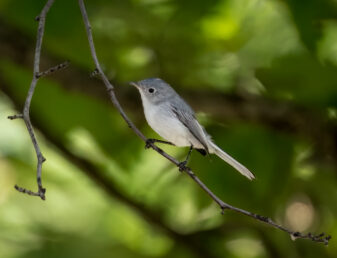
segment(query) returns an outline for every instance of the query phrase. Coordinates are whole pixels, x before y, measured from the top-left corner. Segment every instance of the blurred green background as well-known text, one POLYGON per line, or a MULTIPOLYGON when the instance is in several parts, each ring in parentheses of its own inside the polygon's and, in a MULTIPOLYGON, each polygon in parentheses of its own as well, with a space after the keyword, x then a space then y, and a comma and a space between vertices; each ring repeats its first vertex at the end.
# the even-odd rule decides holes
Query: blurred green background
MULTIPOLYGON (((216 143, 253 171, 257 179, 251 183, 215 156, 205 157, 193 152, 190 166, 215 194, 230 204, 270 217, 294 230, 319 233, 323 231, 337 237, 337 19, 337 2, 333 0, 138 0, 86 1, 98 55, 104 70, 116 87, 116 93, 128 115, 148 137, 158 137, 145 122, 138 92, 126 83, 150 77, 164 78, 189 102, 216 143)), ((13 189, 14 183, 35 190, 36 156, 22 120, 9 121, 6 117, 22 109, 32 75, 32 63, 37 24, 34 19, 47 1, 0 0, 0 258, 91 257, 225 257, 231 258, 280 257, 337 257, 337 246, 333 237, 328 247, 306 240, 292 241, 287 234, 251 219, 228 211, 222 216, 219 209, 197 185, 154 151, 144 149, 144 144, 126 125, 111 104, 101 82, 89 76, 94 68, 79 10, 76 1, 56 0, 47 18, 41 63, 42 71, 66 60, 71 60, 71 67, 39 81, 32 103, 31 116, 42 151, 47 159, 43 167, 43 182, 47 190, 46 201, 18 193, 13 189)), ((186 154, 188 149, 163 146, 166 151, 181 160, 186 154)))

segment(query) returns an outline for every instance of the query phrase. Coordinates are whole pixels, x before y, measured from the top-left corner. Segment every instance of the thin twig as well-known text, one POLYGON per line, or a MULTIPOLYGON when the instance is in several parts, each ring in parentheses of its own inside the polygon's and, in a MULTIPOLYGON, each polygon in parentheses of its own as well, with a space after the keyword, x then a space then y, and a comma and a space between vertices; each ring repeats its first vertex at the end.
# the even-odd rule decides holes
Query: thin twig
POLYGON ((15 184, 15 189, 23 193, 34 196, 39 196, 43 200, 45 200, 45 195, 46 189, 42 185, 41 175, 42 171, 42 163, 46 160, 42 154, 34 132, 29 113, 30 109, 31 102, 38 80, 40 76, 40 59, 42 42, 44 33, 45 21, 46 16, 50 8, 54 2, 54 0, 48 0, 41 12, 40 15, 35 18, 36 21, 39 21, 37 33, 37 37, 34 58, 34 63, 33 76, 23 109, 23 113, 21 114, 11 116, 7 117, 12 120, 19 118, 23 119, 29 134, 35 150, 37 158, 37 179, 38 191, 36 192, 20 187, 15 184))
POLYGON ((45 71, 41 72, 36 75, 39 78, 44 77, 51 74, 66 68, 69 66, 70 62, 68 60, 62 63, 52 67, 45 71))
MULTIPOLYGON (((92 36, 91 27, 85 7, 83 0, 78 0, 83 20, 85 26, 89 44, 92 57, 96 67, 95 70, 95 75, 99 76, 102 80, 110 96, 110 99, 129 127, 150 147, 174 164, 179 168, 180 162, 174 158, 152 143, 146 141, 148 140, 136 126, 132 122, 125 113, 115 95, 113 85, 109 81, 103 71, 98 60, 92 36)), ((295 232, 288 229, 278 224, 271 219, 236 207, 228 204, 224 202, 211 191, 193 172, 189 167, 186 166, 181 169, 188 174, 220 207, 223 214, 225 209, 229 209, 253 218, 260 221, 268 224, 273 227, 281 230, 286 232, 290 235, 293 240, 300 238, 309 239, 315 242, 322 242, 327 245, 332 236, 327 235, 327 237, 324 233, 317 235, 312 235, 311 233, 303 234, 299 232, 295 232)))
POLYGON ((11 120, 19 119, 23 119, 23 115, 21 114, 15 114, 17 115, 13 115, 6 117, 11 120))

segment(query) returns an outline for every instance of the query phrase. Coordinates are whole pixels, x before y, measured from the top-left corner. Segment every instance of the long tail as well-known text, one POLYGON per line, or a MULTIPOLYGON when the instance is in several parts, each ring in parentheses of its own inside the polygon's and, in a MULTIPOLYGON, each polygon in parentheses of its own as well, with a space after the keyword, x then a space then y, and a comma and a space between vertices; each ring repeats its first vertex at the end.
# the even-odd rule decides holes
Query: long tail
POLYGON ((215 144, 213 142, 209 141, 210 149, 210 153, 214 153, 215 154, 226 162, 233 167, 239 172, 250 180, 254 179, 255 177, 248 169, 233 158, 228 154, 222 150, 215 144))

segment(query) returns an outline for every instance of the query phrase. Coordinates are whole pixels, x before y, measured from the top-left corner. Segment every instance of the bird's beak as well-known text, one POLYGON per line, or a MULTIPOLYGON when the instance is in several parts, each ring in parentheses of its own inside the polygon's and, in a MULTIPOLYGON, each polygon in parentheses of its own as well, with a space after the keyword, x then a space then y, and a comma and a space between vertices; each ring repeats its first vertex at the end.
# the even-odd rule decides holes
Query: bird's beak
POLYGON ((137 88, 137 89, 141 89, 139 88, 141 87, 134 82, 129 82, 129 84, 137 88))

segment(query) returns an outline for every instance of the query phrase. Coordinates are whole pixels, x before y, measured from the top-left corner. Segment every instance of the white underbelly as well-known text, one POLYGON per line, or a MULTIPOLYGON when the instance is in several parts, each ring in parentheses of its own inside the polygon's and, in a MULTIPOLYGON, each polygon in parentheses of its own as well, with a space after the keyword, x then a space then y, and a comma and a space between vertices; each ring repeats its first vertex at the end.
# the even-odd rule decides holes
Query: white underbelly
POLYGON ((193 137, 188 129, 177 119, 173 113, 171 113, 166 109, 162 107, 158 107, 149 109, 145 104, 144 109, 146 119, 151 128, 163 138, 168 141, 178 146, 190 146, 192 145, 196 147, 196 143, 193 137))
POLYGON ((177 118, 173 117, 172 118, 159 116, 158 115, 154 115, 149 118, 147 118, 147 120, 149 124, 161 137, 177 146, 190 146, 192 143, 188 141, 190 132, 188 130, 177 118))
POLYGON ((142 96, 144 111, 146 119, 148 123, 154 131, 160 135, 164 139, 172 143, 177 146, 190 146, 192 145, 196 148, 204 148, 201 143, 197 140, 189 130, 176 116, 170 109, 170 106, 163 104, 155 104, 149 103, 147 99, 142 96))

